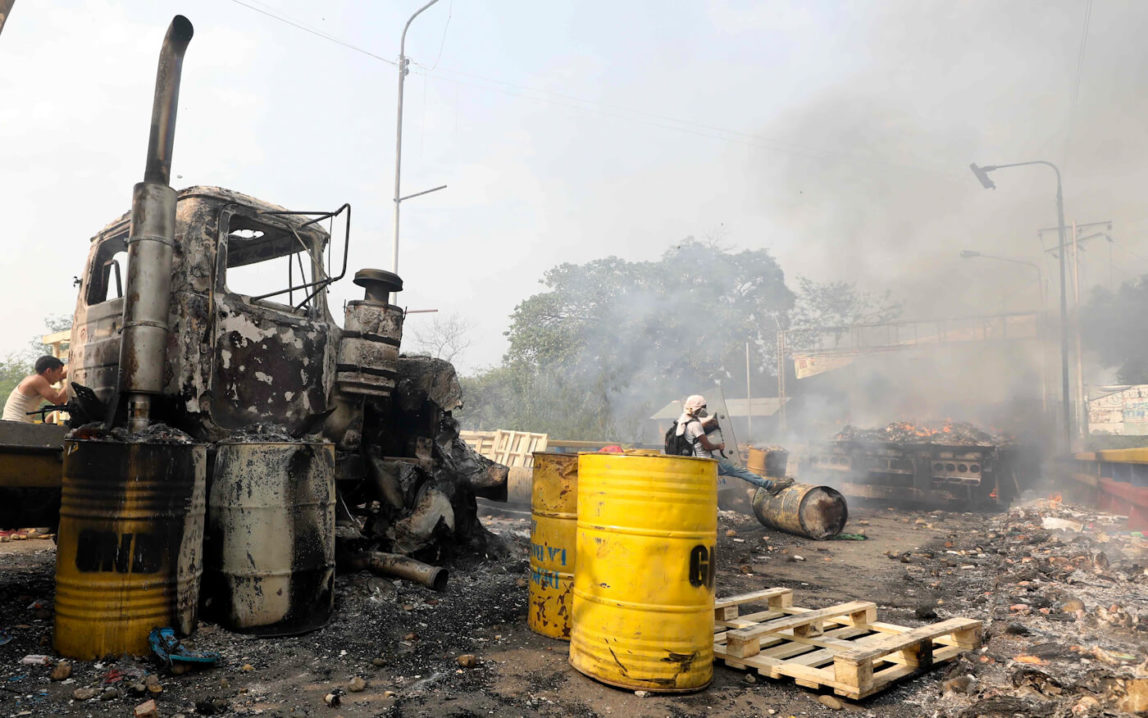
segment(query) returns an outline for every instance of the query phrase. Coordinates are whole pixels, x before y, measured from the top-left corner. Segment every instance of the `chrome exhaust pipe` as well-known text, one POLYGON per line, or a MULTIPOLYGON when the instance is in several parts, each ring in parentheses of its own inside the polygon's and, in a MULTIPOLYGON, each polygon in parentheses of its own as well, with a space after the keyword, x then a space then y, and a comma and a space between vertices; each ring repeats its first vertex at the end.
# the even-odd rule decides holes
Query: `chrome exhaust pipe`
POLYGON ((175 238, 176 192, 169 186, 179 88, 184 54, 193 34, 193 26, 187 18, 177 14, 170 24, 159 56, 148 150, 144 180, 134 186, 128 247, 128 264, 117 384, 120 396, 128 396, 128 429, 134 433, 145 429, 150 421, 151 397, 162 393, 168 334, 168 314, 171 296, 170 279, 175 238))
POLYGON ((183 15, 176 15, 169 26, 160 54, 157 72, 147 159, 144 181, 166 185, 170 184, 170 170, 183 58, 194 31, 191 22, 183 15))

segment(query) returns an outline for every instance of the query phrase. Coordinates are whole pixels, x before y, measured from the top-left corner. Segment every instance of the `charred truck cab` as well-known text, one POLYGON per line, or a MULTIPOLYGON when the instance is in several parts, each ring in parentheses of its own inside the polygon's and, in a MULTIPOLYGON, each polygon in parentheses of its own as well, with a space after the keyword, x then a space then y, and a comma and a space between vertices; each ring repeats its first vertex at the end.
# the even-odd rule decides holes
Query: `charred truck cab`
MULTIPOLYGON (((178 192, 166 354, 161 393, 153 405, 153 419, 183 429, 200 441, 217 441, 254 424, 274 423, 296 436, 322 429, 325 437, 343 447, 357 446, 361 409, 358 394, 342 392, 335 382, 342 334, 327 305, 327 287, 344 275, 350 212, 348 204, 331 213, 297 213, 227 189, 196 186, 178 192), (331 238, 319 222, 347 212, 347 237, 342 244, 343 270, 331 276, 331 238)), ((129 218, 126 214, 93 237, 77 301, 72 332, 71 374, 73 381, 91 388, 102 402, 112 403, 115 394, 123 316, 129 218)), ((378 339, 390 353, 378 352, 376 366, 355 366, 358 370, 393 376, 401 332, 401 310, 395 310, 390 335, 378 339)))

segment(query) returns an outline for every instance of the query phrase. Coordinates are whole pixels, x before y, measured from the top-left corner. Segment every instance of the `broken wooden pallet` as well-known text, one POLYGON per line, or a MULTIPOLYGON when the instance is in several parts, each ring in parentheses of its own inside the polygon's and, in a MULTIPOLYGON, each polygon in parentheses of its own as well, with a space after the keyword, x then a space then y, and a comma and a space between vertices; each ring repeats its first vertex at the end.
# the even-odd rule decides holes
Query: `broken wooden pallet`
POLYGON ((799 685, 810 688, 832 688, 836 694, 855 700, 880 692, 895 681, 927 670, 932 666, 980 646, 982 622, 965 618, 954 618, 918 628, 908 627, 876 621, 876 604, 864 601, 853 601, 817 610, 792 606, 792 589, 773 588, 717 600, 715 604, 714 658, 732 668, 750 670, 775 679, 790 677, 799 685), (740 615, 741 607, 751 604, 766 606, 766 610, 740 615))

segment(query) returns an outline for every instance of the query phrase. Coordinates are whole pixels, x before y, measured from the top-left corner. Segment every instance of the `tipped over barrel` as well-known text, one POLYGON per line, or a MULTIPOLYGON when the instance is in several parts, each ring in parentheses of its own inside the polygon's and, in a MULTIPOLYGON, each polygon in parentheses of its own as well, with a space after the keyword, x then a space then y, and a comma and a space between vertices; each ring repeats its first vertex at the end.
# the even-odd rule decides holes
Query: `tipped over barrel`
POLYGON ((752 503, 754 514, 763 525, 797 535, 819 540, 832 538, 844 529, 848 516, 848 509, 844 496, 831 487, 802 484, 795 484, 773 495, 761 488, 755 492, 752 503))

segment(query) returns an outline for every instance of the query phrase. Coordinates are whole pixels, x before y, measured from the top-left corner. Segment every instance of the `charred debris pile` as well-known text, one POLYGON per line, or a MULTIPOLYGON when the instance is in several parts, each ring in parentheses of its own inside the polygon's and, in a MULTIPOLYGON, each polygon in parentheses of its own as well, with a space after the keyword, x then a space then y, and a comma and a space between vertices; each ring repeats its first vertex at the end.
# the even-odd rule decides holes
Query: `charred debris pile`
POLYGON ((970 423, 964 422, 952 422, 915 424, 907 421, 890 422, 883 428, 867 429, 848 425, 834 437, 834 441, 885 442, 903 444, 927 443, 960 446, 984 446, 988 445, 1001 446, 1011 444, 1013 440, 1007 436, 983 430, 970 423))
POLYGON ((1034 502, 987 519, 981 529, 955 534, 944 544, 890 557, 905 563, 904 587, 918 587, 945 597, 937 612, 970 612, 988 618, 985 645, 978 653, 962 656, 947 669, 943 689, 947 715, 1041 715, 1056 716, 1143 715, 1148 709, 1148 545, 1141 533, 1124 530, 1120 516, 1072 508, 1055 497, 1034 502))

